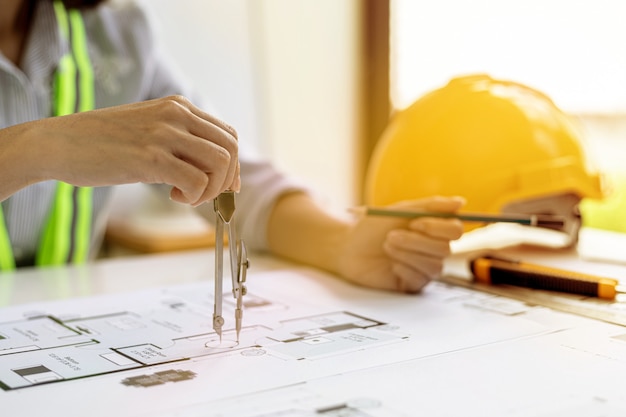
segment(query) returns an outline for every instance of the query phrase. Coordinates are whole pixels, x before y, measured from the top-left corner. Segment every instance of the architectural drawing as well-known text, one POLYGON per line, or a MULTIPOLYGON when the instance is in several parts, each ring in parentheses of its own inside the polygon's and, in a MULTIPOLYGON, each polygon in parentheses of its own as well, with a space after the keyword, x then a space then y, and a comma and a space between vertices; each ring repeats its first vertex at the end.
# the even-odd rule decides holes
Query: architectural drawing
MULTIPOLYGON (((196 292, 189 293, 190 298, 198 298, 199 302, 189 300, 178 294, 166 291, 147 311, 119 311, 91 316, 64 319, 51 314, 0 323, 0 388, 6 391, 43 384, 70 380, 166 364, 176 368, 176 363, 213 355, 232 355, 236 353, 249 357, 269 355, 281 361, 321 358, 356 349, 401 341, 406 337, 387 327, 385 323, 346 311, 337 311, 283 320, 274 328, 261 325, 247 325, 242 330, 238 344, 232 329, 225 331, 221 341, 210 327, 212 294, 205 294, 199 299, 196 292)), ((173 370, 162 373, 148 372, 142 376, 123 379, 122 384, 138 386, 149 386, 193 378, 193 372, 173 370)), ((250 294, 245 308, 247 316, 253 316, 255 311, 282 307, 250 294)))
MULTIPOLYGON (((440 372, 444 369, 476 369, 471 378, 481 378, 498 387, 504 380, 496 373, 483 373, 487 359, 497 361, 490 369, 514 369, 521 374, 542 372, 546 365, 530 355, 524 363, 510 363, 511 351, 527 352, 529 344, 553 346, 550 365, 580 363, 579 339, 571 329, 573 318, 521 302, 433 281, 419 297, 376 291, 354 286, 313 271, 278 270, 255 275, 244 308, 243 326, 237 343, 234 327, 234 299, 228 294, 224 299, 224 330, 221 341, 212 328, 213 301, 211 280, 170 286, 153 286, 134 292, 112 292, 108 294, 3 307, 0 322, 0 403, 9 416, 30 416, 40 414, 43 406, 49 415, 105 417, 116 414, 131 417, 349 417, 407 417, 415 415, 416 398, 407 392, 423 393, 418 400, 423 415, 432 415, 443 406, 436 393, 450 389, 451 384, 459 396, 475 383, 464 379, 468 372, 440 372)), ((478 406, 476 415, 505 415, 497 403, 481 401, 470 389, 462 401, 478 406)), ((525 403, 515 389, 498 392, 507 405, 525 403)), ((604 387, 581 399, 583 407, 597 398, 611 398, 604 387)), ((538 386, 532 401, 554 401, 553 393, 538 386)), ((621 332, 611 333, 614 351, 622 345, 621 332)), ((585 351, 595 352, 599 349, 585 345, 585 351)))

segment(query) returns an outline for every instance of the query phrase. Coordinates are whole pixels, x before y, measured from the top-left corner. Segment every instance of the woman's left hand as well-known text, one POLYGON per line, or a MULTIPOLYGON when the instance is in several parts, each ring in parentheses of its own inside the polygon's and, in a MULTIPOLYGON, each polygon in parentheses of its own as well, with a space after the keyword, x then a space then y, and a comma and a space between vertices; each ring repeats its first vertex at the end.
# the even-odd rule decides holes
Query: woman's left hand
MULTIPOLYGON (((348 280, 367 287, 411 293, 417 293, 427 284, 441 274, 444 260, 450 253, 450 241, 457 239, 463 234, 463 224, 457 219, 423 217, 410 220, 390 217, 366 216, 359 220, 348 234, 338 256, 338 273, 348 280)), ((436 211, 443 212, 454 212, 460 209, 465 203, 464 199, 459 197, 441 197, 437 196, 403 203, 389 207, 391 209, 436 211)))

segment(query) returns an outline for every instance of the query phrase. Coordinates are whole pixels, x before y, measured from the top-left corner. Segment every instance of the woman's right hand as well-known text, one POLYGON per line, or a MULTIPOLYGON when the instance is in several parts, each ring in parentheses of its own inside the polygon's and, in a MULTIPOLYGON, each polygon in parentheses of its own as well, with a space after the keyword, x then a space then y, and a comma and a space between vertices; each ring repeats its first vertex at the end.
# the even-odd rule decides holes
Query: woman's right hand
POLYGON ((203 111, 181 96, 171 96, 163 98, 30 122, 0 130, 0 170, 4 185, 0 185, 0 199, 4 199, 20 189, 35 182, 53 179, 79 186, 100 186, 140 182, 147 183, 164 183, 172 186, 171 199, 196 206, 212 199, 227 189, 238 191, 240 186, 237 133, 232 127, 203 111))

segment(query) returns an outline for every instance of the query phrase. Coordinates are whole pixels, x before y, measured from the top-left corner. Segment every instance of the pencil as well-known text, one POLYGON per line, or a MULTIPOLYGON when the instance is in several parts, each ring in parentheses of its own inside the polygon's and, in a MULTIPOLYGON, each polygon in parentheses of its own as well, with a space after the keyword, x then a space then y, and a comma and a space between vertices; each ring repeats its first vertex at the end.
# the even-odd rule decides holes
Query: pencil
POLYGON ((496 223, 502 222, 507 223, 514 223, 531 226, 548 228, 558 230, 562 230, 565 224, 565 220, 562 216, 538 214, 529 215, 517 214, 499 214, 481 213, 459 212, 461 213, 423 211, 415 210, 399 210, 387 208, 365 207, 356 207, 349 210, 352 212, 358 214, 377 216, 386 216, 408 218, 428 217, 447 218, 452 218, 467 222, 496 223))

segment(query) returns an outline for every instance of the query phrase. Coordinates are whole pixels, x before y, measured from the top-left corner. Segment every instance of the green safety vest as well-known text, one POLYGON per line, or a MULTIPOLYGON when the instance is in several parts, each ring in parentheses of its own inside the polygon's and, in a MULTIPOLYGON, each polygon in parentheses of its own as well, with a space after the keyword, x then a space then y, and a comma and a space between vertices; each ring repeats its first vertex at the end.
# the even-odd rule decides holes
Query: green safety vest
MULTIPOLYGON (((76 187, 63 182, 57 182, 53 206, 45 227, 37 253, 35 263, 40 266, 84 262, 88 257, 91 235, 92 209, 92 187, 76 187)), ((93 70, 88 56, 87 39, 84 24, 79 10, 75 9, 66 10, 62 2, 57 0, 53 4, 61 34, 69 43, 71 51, 62 57, 55 75, 53 89, 53 116, 60 116, 93 109, 95 100, 94 91, 93 70)), ((0 271, 15 270, 15 262, 9 237, 0 204, 0 271)))

